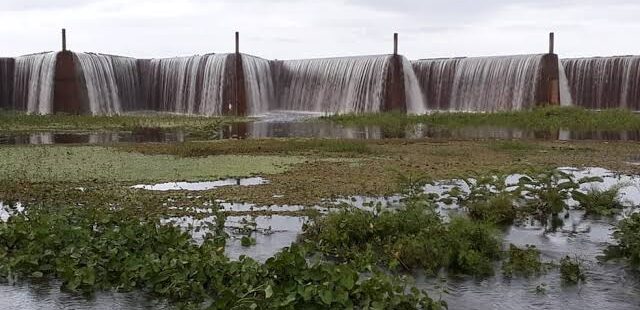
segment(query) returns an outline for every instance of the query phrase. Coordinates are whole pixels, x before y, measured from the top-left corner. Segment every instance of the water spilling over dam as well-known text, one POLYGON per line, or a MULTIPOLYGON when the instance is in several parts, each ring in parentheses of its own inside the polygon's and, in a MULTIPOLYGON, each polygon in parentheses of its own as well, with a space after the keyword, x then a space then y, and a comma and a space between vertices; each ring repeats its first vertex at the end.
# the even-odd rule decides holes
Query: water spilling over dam
POLYGON ((548 78, 544 71, 544 54, 531 55, 440 59, 429 59, 414 61, 413 66, 422 87, 422 94, 429 110, 476 111, 507 111, 531 108, 537 104, 551 98, 545 98, 546 85, 544 79, 548 78))
POLYGON ((56 60, 57 53, 51 52, 18 57, 15 59, 14 80, 13 84, 14 90, 14 108, 27 111, 34 114, 51 114, 53 111, 53 96, 56 60))
POLYGON ((28 55, 15 58, 0 58, 0 108, 38 114, 47 114, 60 112, 74 114, 115 115, 135 111, 153 111, 197 115, 260 115, 279 110, 333 114, 396 111, 412 114, 422 114, 431 111, 459 111, 480 112, 513 111, 532 108, 542 104, 579 106, 592 109, 621 108, 640 110, 640 56, 571 59, 561 60, 551 51, 547 54, 462 58, 427 59, 412 61, 398 54, 293 60, 270 60, 240 53, 199 55, 156 59, 139 59, 121 56, 64 51, 28 55))
POLYGON ((384 84, 385 70, 388 66, 389 56, 383 55, 381 56, 371 56, 281 61, 276 63, 277 86, 280 91, 276 108, 283 110, 308 111, 332 113, 367 112, 379 112, 384 98, 384 84))
POLYGON ((636 111, 640 110, 640 56, 620 56, 618 57, 603 57, 568 59, 562 59, 562 65, 566 74, 572 100, 575 105, 591 109, 625 108, 636 111))

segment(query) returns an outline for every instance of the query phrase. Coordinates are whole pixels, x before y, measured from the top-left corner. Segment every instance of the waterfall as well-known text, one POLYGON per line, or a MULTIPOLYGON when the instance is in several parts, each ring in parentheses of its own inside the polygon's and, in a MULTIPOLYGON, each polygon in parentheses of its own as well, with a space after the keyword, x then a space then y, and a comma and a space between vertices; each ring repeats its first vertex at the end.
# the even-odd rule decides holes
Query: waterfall
POLYGON ((15 60, 12 58, 0 58, 0 109, 14 109, 13 96, 13 86, 14 76, 15 60))
POLYGON ((53 111, 53 102, 55 71, 57 52, 48 52, 46 53, 36 54, 17 57, 15 60, 14 85, 14 93, 15 107, 20 110, 25 110, 29 113, 38 114, 51 114, 53 111))
POLYGON ((84 84, 86 85, 87 97, 89 105, 89 111, 94 115, 113 115, 121 113, 121 104, 113 65, 111 57, 106 55, 83 53, 74 53, 79 65, 79 69, 82 73, 84 84))
POLYGON ((137 61, 135 58, 116 56, 112 57, 113 70, 122 111, 129 111, 144 110, 143 100, 141 97, 142 91, 139 71, 138 68, 137 61))
POLYGON ((242 55, 242 60, 247 101, 248 115, 257 115, 265 113, 269 111, 269 106, 275 98, 274 89, 273 77, 271 69, 271 65, 269 61, 261 58, 247 55, 242 55))
POLYGON ((223 111, 223 93, 226 83, 226 77, 225 73, 228 54, 212 54, 201 56, 194 56, 147 60, 141 66, 143 85, 146 93, 145 98, 152 109, 162 111, 189 114, 220 115, 223 111))
POLYGON ((413 68, 416 73, 419 83, 422 87, 423 98, 428 110, 451 110, 450 102, 453 82, 456 72, 457 66, 461 58, 454 58, 452 59, 436 59, 420 60, 412 62, 413 68))
POLYGON ((415 72, 410 61, 406 57, 402 57, 403 74, 406 98, 406 103, 407 113, 412 114, 423 114, 427 111, 426 107, 425 102, 421 93, 420 85, 415 72))
POLYGON ((224 101, 224 94, 226 78, 225 74, 226 70, 227 62, 229 58, 229 54, 216 54, 210 56, 207 58, 204 71, 202 95, 199 113, 205 115, 222 115, 224 110, 223 108, 226 103, 224 101))
POLYGON ((561 106, 572 106, 573 103, 567 76, 563 64, 559 62, 558 66, 559 74, 559 81, 560 103, 561 106))
POLYGON ((540 74, 543 55, 519 55, 513 56, 441 59, 430 59, 417 61, 413 64, 423 88, 423 93, 428 108, 461 111, 483 111, 487 112, 519 110, 531 107, 536 103, 536 87, 540 74))
POLYGON ((625 108, 637 111, 640 110, 640 56, 619 56, 615 57, 603 57, 568 59, 561 60, 565 71, 574 104, 581 107, 593 109, 625 108))
POLYGON ((386 71, 390 58, 387 54, 380 56, 371 56, 317 59, 277 61, 276 77, 279 96, 277 109, 334 113, 352 113, 379 112, 384 100, 384 84, 386 71))

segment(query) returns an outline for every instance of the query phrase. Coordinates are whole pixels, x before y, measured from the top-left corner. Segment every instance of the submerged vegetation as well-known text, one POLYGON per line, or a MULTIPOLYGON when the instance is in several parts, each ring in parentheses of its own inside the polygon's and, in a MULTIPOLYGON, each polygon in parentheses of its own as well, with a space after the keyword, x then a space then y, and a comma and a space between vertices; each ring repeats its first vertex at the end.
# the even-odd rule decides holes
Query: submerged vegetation
POLYGON ((324 120, 333 121, 345 125, 359 126, 376 125, 390 130, 403 131, 409 125, 421 123, 439 127, 483 127, 481 126, 515 128, 531 130, 558 130, 563 129, 583 131, 594 130, 640 130, 640 115, 627 110, 616 110, 592 111, 576 107, 566 107, 548 106, 525 111, 488 113, 440 112, 424 115, 408 115, 401 113, 387 113, 358 115, 350 114, 325 117, 324 120))
POLYGON ((580 208, 584 209, 587 215, 604 216, 611 216, 623 209, 623 207, 620 196, 620 190, 629 185, 621 183, 614 186, 608 189, 604 190, 596 188, 589 188, 586 193, 575 191, 572 196, 579 204, 580 208))
POLYGON ((582 264, 577 257, 572 258, 567 256, 560 260, 560 272, 561 278, 565 284, 569 284, 570 285, 582 283, 586 280, 586 276, 584 272, 582 264))

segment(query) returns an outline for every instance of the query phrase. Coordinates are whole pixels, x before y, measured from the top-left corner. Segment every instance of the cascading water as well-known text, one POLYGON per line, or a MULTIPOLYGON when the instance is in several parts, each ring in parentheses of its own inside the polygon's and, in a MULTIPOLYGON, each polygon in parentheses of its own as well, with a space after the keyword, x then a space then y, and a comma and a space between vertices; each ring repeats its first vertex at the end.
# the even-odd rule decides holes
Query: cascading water
POLYGON ((14 97, 16 110, 25 110, 29 113, 38 114, 51 114, 53 111, 53 102, 55 70, 57 52, 48 52, 46 53, 36 54, 17 57, 15 60, 14 85, 14 97))
POLYGON ((420 84, 417 78, 415 71, 413 70, 411 62, 404 56, 401 58, 403 69, 403 74, 405 90, 406 106, 408 114, 424 114, 427 110, 425 102, 421 93, 420 84))
POLYGON ((573 102, 567 76, 563 64, 559 62, 558 66, 559 74, 559 80, 560 102, 560 106, 572 106, 573 102))
POLYGON ((146 92, 145 97, 150 107, 155 110, 189 114, 220 115, 223 111, 223 92, 226 85, 226 77, 225 73, 228 54, 181 57, 162 59, 153 59, 143 62, 143 86, 146 92))
POLYGON ((354 113, 377 112, 381 109, 384 99, 384 85, 386 69, 390 60, 390 55, 353 57, 280 61, 276 63, 276 80, 279 98, 276 109, 333 113, 354 113))
POLYGON ((224 105, 229 103, 224 103, 224 95, 226 79, 227 78, 225 73, 227 62, 229 58, 229 54, 216 54, 208 56, 205 65, 201 101, 199 113, 205 115, 222 115, 224 110, 224 105))
POLYGON ((249 115, 255 115, 262 114, 269 111, 269 107, 275 97, 274 90, 273 75, 271 69, 271 65, 268 60, 248 55, 242 55, 242 60, 247 101, 247 104, 249 115))
POLYGON ((413 69, 417 76, 419 84, 422 86, 422 94, 428 110, 451 110, 451 101, 452 87, 455 76, 458 63, 462 59, 458 58, 451 59, 433 59, 419 60, 412 63, 413 69))
POLYGON ((198 56, 181 57, 162 59, 151 59, 149 65, 149 71, 145 77, 148 80, 147 91, 149 91, 148 99, 161 111, 165 111, 179 113, 194 113, 197 108, 198 82, 197 84, 198 73, 201 63, 204 65, 203 56, 198 56))
POLYGON ((91 114, 96 115, 113 115, 121 113, 121 104, 111 56, 97 54, 79 53, 75 53, 87 92, 87 97, 91 114))
POLYGON ((113 70, 122 111, 129 111, 144 110, 145 108, 143 104, 141 83, 140 76, 136 59, 128 57, 112 56, 113 70))
POLYGON ((0 109, 14 109, 13 96, 13 86, 14 76, 15 60, 12 58, 0 58, 0 109))
POLYGON ((617 57, 604 57, 569 59, 561 60, 565 71, 574 104, 581 107, 592 109, 625 108, 636 111, 640 110, 640 56, 621 56, 617 57))
POLYGON ((512 56, 421 60, 414 62, 413 66, 422 85, 424 95, 428 109, 436 109, 462 111, 483 111, 488 112, 518 110, 530 107, 536 103, 536 87, 540 74, 543 55, 519 55, 512 56))

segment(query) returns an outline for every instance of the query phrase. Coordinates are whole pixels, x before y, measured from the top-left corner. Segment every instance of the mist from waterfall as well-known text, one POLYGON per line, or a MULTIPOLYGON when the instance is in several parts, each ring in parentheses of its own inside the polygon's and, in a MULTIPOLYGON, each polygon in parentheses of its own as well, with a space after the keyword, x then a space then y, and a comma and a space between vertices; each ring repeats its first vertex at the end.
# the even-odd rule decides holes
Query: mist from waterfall
POLYGON ((275 92, 270 61, 265 59, 248 55, 242 55, 244 79, 247 99, 248 115, 257 115, 265 113, 269 111, 270 106, 273 102, 275 98, 275 92))
POLYGON ((14 94, 15 108, 19 110, 24 110, 32 114, 51 114, 53 110, 54 82, 57 52, 46 52, 48 53, 35 54, 17 57, 15 60, 14 85, 14 94))
POLYGON ((89 110, 92 115, 116 115, 121 113, 121 104, 111 56, 97 54, 83 53, 75 53, 75 56, 78 61, 79 68, 82 73, 83 80, 86 87, 89 110))
POLYGON ((276 61, 276 80, 278 92, 278 96, 276 109, 287 110, 321 112, 332 114, 379 112, 384 102, 384 85, 386 70, 390 60, 390 55, 372 56, 315 59, 276 61))
POLYGON ((479 111, 486 112, 519 110, 533 107, 536 103, 536 85, 540 76, 543 54, 537 55, 525 55, 490 57, 415 60, 413 65, 422 87, 427 107, 431 109, 461 111, 479 111))
POLYGON ((562 59, 562 65, 565 70, 574 105, 591 109, 625 108, 636 111, 640 110, 640 56, 618 56, 614 57, 603 57, 568 59, 562 59))

